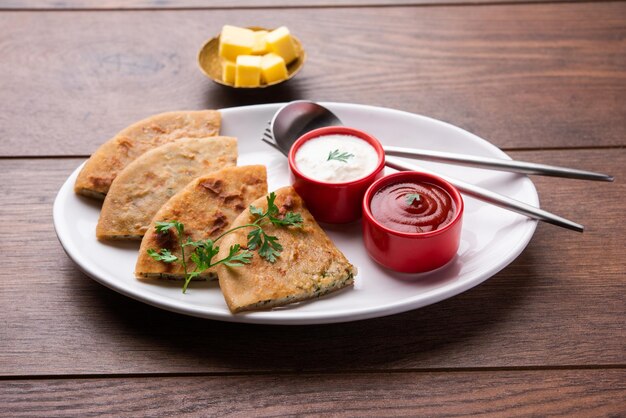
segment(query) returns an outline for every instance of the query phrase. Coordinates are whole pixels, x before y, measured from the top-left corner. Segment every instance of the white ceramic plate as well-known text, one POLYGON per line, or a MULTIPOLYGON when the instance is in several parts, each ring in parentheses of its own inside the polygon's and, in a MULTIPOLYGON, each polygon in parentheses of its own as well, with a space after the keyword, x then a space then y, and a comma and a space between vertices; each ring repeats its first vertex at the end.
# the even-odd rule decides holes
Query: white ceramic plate
MULTIPOLYGON (((394 314, 422 307, 456 295, 477 285, 504 268, 522 252, 534 233, 536 222, 515 213, 466 197, 464 221, 460 247, 456 258, 449 264, 435 271, 418 275, 400 274, 380 267, 367 256, 362 243, 359 223, 346 226, 324 226, 330 237, 358 269, 355 286, 310 302, 304 302, 273 310, 231 315, 216 283, 192 283, 186 294, 181 293, 180 283, 155 281, 147 283, 135 279, 133 274, 139 243, 104 244, 95 239, 95 228, 99 215, 100 203, 73 194, 73 185, 81 167, 78 167, 60 189, 54 205, 54 225, 61 244, 72 259, 87 274, 99 282, 125 295, 161 308, 198 317, 237 322, 284 324, 307 324, 351 321, 394 314)), ((390 109, 351 104, 325 103, 345 124, 370 132, 386 145, 407 146, 502 158, 510 158, 487 141, 452 125, 425 117, 390 109)), ((269 191, 289 183, 288 165, 285 157, 259 140, 268 121, 278 108, 278 104, 223 109, 223 134, 237 137, 239 141, 239 165, 266 164, 268 171, 269 191)), ((422 167, 476 184, 533 205, 539 205, 536 189, 528 177, 522 175, 450 165, 423 162, 422 167)))

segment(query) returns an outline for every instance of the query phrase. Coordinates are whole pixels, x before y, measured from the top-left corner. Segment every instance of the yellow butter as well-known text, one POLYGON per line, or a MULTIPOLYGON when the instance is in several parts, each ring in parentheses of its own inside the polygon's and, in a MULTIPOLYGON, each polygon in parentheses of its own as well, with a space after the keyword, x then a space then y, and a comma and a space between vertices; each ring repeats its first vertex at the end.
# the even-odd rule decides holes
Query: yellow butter
POLYGON ((272 53, 268 53, 262 57, 261 68, 261 76, 264 83, 268 84, 282 80, 286 79, 288 75, 287 68, 284 59, 280 56, 276 54, 272 53))
POLYGON ((289 31, 284 25, 268 33, 266 39, 269 51, 281 56, 287 65, 297 58, 297 53, 296 48, 289 31))
POLYGON ((265 30, 254 31, 255 38, 255 42, 251 53, 254 55, 263 55, 269 52, 267 44, 266 37, 269 32, 265 30))
POLYGON ((235 83, 235 87, 257 87, 260 85, 261 75, 261 67, 262 57, 253 55, 239 55, 236 60, 235 83))
POLYGON ((252 30, 229 25, 224 25, 220 35, 219 48, 219 56, 230 61, 235 61, 238 55, 250 54, 255 44, 255 36, 252 30))
POLYGON ((235 80, 236 66, 235 62, 228 60, 222 60, 222 80, 224 83, 233 85, 235 84, 235 80))

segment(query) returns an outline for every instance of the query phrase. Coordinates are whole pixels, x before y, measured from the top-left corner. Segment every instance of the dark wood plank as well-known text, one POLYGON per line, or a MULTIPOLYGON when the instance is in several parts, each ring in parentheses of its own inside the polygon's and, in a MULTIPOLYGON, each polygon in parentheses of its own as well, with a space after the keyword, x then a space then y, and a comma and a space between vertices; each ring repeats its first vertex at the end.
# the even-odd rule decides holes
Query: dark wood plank
POLYGON ((626 126, 626 55, 624 51, 626 35, 626 2, 601 3, 424 7, 246 10, 224 10, 101 12, 0 12, 0 48, 4 54, 0 64, 0 138, 0 156, 87 155, 123 127, 150 114, 177 109, 216 108, 300 99, 366 103, 401 109, 438 118, 470 130, 504 148, 579 147, 624 145, 626 126), (224 23, 244 25, 253 23, 270 27, 288 23, 307 48, 310 57, 302 73, 285 85, 257 92, 235 92, 209 82, 196 68, 196 53, 205 39, 217 33, 224 23))
MULTIPOLYGON (((93 10, 164 9, 213 9, 224 8, 228 9, 249 8, 311 7, 379 6, 426 5, 460 4, 519 3, 544 2, 548 0, 308 0, 304 1, 286 0, 212 0, 208 2, 204 0, 133 0, 129 1, 119 0, 91 1, 85 0, 0 0, 0 10, 66 10, 70 9, 93 10)), ((568 1, 584 1, 582 0, 550 0, 551 2, 568 1)))
POLYGON ((99 414, 131 416, 137 415, 164 416, 336 416, 456 416, 460 415, 503 416, 619 416, 626 413, 626 370, 613 370, 457 372, 441 373, 400 373, 323 375, 305 374, 266 376, 210 376, 184 377, 36 380, 0 381, 0 403, 5 407, 0 416, 81 416, 99 414))
POLYGON ((327 370, 331 371, 448 368, 622 365, 626 363, 626 333, 623 320, 626 316, 626 261, 624 254, 626 227, 621 217, 625 201, 626 149, 584 151, 516 152, 513 157, 607 171, 619 179, 613 184, 536 178, 543 207, 588 225, 587 232, 580 234, 541 224, 527 249, 509 267, 477 288, 436 305, 394 316, 346 324, 292 327, 234 324, 190 318, 153 308, 110 291, 82 274, 66 256, 55 238, 51 220, 51 208, 55 194, 67 175, 81 162, 77 159, 0 159, 5 181, 0 182, 0 249, 4 264, 0 286, 0 372, 1 376, 78 374, 327 370))

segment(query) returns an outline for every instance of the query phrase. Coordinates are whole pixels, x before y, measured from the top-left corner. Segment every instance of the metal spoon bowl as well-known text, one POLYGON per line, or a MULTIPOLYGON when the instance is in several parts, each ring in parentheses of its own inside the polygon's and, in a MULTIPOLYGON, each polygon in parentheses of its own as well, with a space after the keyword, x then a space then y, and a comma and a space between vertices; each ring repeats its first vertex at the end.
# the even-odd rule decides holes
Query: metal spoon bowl
POLYGON ((307 132, 318 128, 330 126, 342 126, 343 124, 336 115, 326 108, 314 102, 308 101, 294 101, 280 108, 275 114, 270 123, 270 130, 272 137, 280 150, 287 154, 296 140, 307 132))

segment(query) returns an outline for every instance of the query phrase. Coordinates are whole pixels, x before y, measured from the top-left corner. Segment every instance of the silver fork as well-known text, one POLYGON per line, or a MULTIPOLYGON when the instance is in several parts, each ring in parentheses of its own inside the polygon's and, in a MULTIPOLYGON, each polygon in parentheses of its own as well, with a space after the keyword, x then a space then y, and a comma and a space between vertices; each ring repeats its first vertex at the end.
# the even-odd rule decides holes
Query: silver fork
POLYGON ((271 129, 271 120, 267 122, 267 125, 263 133, 261 140, 267 144, 273 147, 277 150, 284 154, 286 157, 288 154, 288 152, 279 147, 276 143, 273 136, 271 129))

